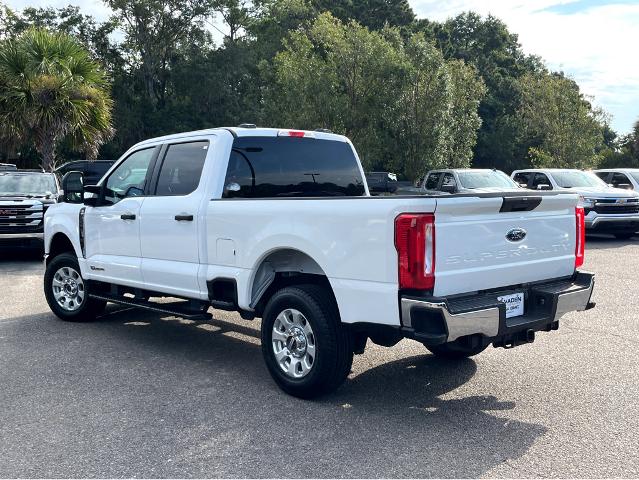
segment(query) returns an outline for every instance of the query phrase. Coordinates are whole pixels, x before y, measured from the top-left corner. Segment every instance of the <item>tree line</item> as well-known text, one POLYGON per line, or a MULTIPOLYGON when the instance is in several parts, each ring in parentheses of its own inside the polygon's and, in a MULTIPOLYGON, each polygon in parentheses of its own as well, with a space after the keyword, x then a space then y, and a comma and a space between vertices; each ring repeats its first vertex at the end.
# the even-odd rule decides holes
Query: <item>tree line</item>
POLYGON ((516 37, 500 19, 468 12, 443 22, 417 19, 407 0, 105 0, 113 15, 100 22, 73 6, 62 8, 28 8, 15 12, 0 3, 0 159, 20 158, 23 166, 44 162, 46 168, 73 158, 116 158, 137 141, 164 134, 244 123, 307 129, 326 128, 352 138, 366 169, 395 171, 414 181, 430 168, 471 166, 506 170, 535 166, 591 168, 597 166, 639 166, 639 123, 631 134, 620 138, 610 127, 607 114, 582 93, 576 82, 562 73, 550 71, 539 57, 525 54, 516 37))

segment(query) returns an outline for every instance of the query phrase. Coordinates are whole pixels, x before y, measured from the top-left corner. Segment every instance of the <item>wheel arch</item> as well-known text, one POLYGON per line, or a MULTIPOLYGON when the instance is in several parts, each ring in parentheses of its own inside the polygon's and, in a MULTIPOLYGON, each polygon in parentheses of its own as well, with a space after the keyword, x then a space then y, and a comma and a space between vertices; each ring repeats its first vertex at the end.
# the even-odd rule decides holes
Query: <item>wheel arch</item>
POLYGON ((288 247, 281 247, 265 252, 256 264, 249 286, 250 299, 250 306, 255 312, 257 316, 261 316, 267 302, 276 291, 287 286, 304 283, 317 284, 326 288, 335 300, 335 295, 327 275, 319 263, 310 255, 296 248, 288 247))
POLYGON ((47 266, 52 259, 59 255, 63 253, 72 253, 77 256, 78 256, 72 241, 70 239, 64 232, 58 232, 53 235, 49 244, 47 260, 47 266))

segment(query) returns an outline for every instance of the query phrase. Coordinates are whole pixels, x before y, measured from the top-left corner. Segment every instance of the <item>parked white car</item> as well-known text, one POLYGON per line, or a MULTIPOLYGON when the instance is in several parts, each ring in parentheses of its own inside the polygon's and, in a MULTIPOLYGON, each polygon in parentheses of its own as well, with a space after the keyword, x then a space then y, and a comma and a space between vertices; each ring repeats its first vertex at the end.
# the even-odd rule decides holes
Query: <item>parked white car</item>
POLYGON ((432 170, 427 173, 422 183, 419 187, 402 187, 397 190, 396 194, 434 194, 435 192, 450 193, 495 193, 512 191, 519 192, 523 189, 503 172, 495 169, 441 169, 439 170, 432 170))
POLYGON ((619 168, 615 169, 603 169, 595 170, 594 173, 603 181, 610 186, 623 189, 639 191, 639 169, 627 168, 619 168))
POLYGON ((611 187, 593 173, 574 169, 528 169, 513 171, 512 178, 519 184, 531 189, 543 191, 555 191, 577 193, 580 197, 580 205, 584 207, 586 216, 586 229, 592 232, 613 234, 620 239, 629 239, 639 230, 639 193, 618 188, 611 187))
MULTIPOLYGON (((109 301, 205 321, 210 318, 209 307, 237 311, 245 318, 262 317, 262 352, 269 371, 279 386, 291 394, 307 398, 333 390, 348 376, 354 353, 363 353, 367 340, 390 347, 405 337, 419 341, 435 354, 455 358, 477 354, 491 344, 507 348, 534 341, 535 332, 556 330, 564 313, 590 308, 594 276, 578 270, 584 259, 584 216, 576 195, 522 192, 466 194, 441 197, 370 197, 355 149, 347 138, 331 133, 251 128, 220 128, 153 139, 135 145, 114 165, 97 186, 84 186, 84 204, 61 203, 48 210, 45 221, 46 254, 45 293, 51 310, 63 320, 90 321, 109 301), (159 297, 172 297, 180 302, 160 301, 159 297)), ((65 195, 71 184, 72 173, 65 176, 65 195)))

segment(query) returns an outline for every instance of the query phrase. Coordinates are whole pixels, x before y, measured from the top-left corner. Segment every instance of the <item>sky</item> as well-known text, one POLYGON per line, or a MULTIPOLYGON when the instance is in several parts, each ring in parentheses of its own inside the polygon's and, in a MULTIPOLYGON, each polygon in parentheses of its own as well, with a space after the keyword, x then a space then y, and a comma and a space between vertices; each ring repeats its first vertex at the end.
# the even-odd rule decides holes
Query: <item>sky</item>
MULTIPOLYGON (((542 57, 550 69, 562 71, 577 81, 585 94, 594 97, 594 103, 604 108, 611 116, 611 124, 614 130, 621 134, 629 133, 635 121, 639 120, 639 64, 637 48, 639 44, 639 0, 412 0, 408 0, 418 17, 441 21, 466 11, 474 11, 484 15, 491 14, 503 20, 508 26, 510 31, 516 33, 525 52, 542 57)), ((7 0, 11 8, 20 9, 26 6, 50 6, 59 7, 71 4, 79 5, 85 14, 90 14, 102 20, 108 17, 109 11, 101 0, 7 0)))
POLYGON ((635 121, 639 120, 639 56, 637 50, 639 43, 639 0, 413 0, 409 0, 417 16, 441 21, 465 11, 471 10, 484 15, 491 14, 503 20, 508 26, 510 31, 516 33, 525 52, 541 56, 549 68, 562 71, 577 81, 584 93, 594 97, 594 103, 604 108, 612 117, 611 126, 620 134, 629 133, 635 121))

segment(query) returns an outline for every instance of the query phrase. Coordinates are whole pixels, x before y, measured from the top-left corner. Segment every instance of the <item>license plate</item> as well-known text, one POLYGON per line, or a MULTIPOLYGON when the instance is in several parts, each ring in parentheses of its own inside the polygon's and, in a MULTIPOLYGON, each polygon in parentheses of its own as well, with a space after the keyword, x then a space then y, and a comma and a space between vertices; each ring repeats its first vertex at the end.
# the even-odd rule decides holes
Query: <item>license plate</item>
POLYGON ((506 306, 506 318, 509 318, 524 315, 524 293, 516 293, 514 294, 506 295, 498 297, 497 300, 503 302, 506 306))

